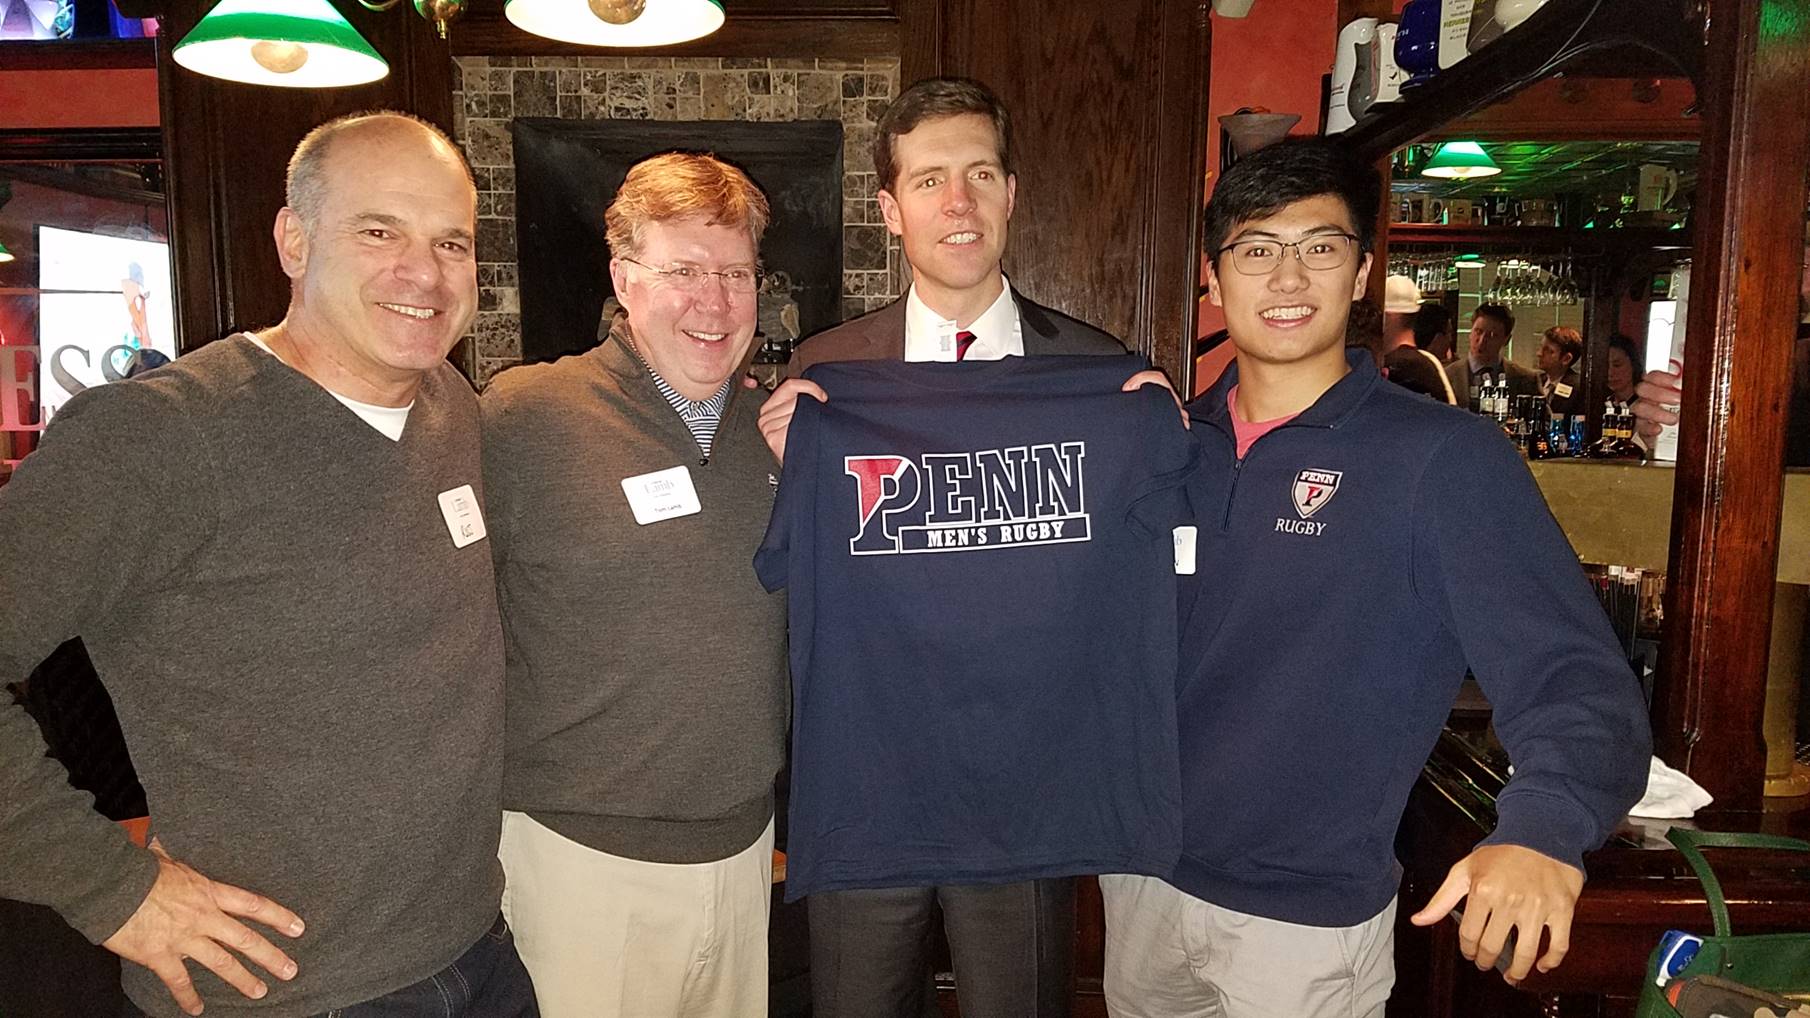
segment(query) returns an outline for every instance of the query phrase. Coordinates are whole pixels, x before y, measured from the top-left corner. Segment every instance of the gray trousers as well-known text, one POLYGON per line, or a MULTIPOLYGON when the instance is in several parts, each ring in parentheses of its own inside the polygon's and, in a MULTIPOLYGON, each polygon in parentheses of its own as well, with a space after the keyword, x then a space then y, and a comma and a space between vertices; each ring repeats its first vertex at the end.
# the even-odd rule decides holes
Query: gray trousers
POLYGON ((1067 1018, 1070 1013, 1075 907, 1072 877, 992 885, 963 885, 822 892, 808 897, 813 1018, 922 1018, 938 1014, 931 978, 932 921, 939 905, 952 957, 961 1011, 975 1018, 1067 1018))

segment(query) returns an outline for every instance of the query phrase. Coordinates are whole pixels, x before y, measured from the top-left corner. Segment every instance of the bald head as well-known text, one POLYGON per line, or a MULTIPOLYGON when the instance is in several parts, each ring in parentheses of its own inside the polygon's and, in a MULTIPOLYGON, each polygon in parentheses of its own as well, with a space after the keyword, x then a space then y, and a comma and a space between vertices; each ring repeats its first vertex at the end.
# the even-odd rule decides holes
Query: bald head
POLYGON ((329 187, 329 166, 333 151, 356 147, 361 149, 394 146, 418 146, 455 165, 475 191, 469 167, 456 145, 436 126, 414 115, 396 111, 379 110, 346 115, 319 125, 308 133, 297 146, 288 164, 285 202, 311 231, 319 221, 329 187))

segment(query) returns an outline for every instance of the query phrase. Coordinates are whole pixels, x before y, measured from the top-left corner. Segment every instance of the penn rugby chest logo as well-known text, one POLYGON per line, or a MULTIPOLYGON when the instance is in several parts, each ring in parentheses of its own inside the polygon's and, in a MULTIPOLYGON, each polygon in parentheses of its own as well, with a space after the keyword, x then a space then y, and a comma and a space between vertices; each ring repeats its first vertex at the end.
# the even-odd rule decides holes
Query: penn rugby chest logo
POLYGON ((1331 500, 1338 490, 1342 472, 1313 469, 1303 469, 1298 475, 1292 487, 1293 503, 1299 515, 1304 519, 1313 516, 1331 500))
POLYGON ((926 453, 915 459, 897 455, 858 455, 844 457, 845 474, 855 480, 857 533, 850 541, 851 555, 880 555, 948 552, 1090 541, 1090 518, 1085 506, 1084 475, 1085 443, 1071 442, 952 453, 926 453))

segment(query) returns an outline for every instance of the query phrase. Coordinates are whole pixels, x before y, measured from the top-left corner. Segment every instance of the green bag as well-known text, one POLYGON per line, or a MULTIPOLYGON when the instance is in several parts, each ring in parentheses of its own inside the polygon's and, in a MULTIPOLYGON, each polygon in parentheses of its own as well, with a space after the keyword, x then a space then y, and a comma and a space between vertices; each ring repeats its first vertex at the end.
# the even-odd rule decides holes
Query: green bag
MULTIPOLYGON (((1810 994, 1810 925, 1805 932, 1741 936, 1733 935, 1721 885, 1701 853, 1700 848, 1763 848, 1810 852, 1810 843, 1787 837, 1759 834, 1711 833, 1673 827, 1667 838, 1682 854, 1702 884, 1713 921, 1714 935, 1704 937, 1699 953, 1673 978, 1712 975, 1772 992, 1789 995, 1810 994)), ((1657 983, 1661 953, 1657 947, 1649 957, 1636 1018, 1681 1018, 1666 1000, 1664 991, 1657 983)))

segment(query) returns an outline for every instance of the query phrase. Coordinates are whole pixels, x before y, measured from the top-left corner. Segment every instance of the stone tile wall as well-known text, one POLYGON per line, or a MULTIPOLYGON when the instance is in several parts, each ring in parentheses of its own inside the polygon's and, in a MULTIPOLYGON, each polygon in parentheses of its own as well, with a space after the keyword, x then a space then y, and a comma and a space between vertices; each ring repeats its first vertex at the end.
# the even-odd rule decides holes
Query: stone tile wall
POLYGON ((454 132, 471 163, 478 188, 479 309, 466 350, 466 366, 479 385, 500 369, 520 361, 518 268, 515 260, 514 173, 509 121, 515 116, 610 119, 778 121, 837 118, 844 124, 843 309, 845 319, 883 305, 905 291, 905 271, 896 240, 884 228, 876 199, 876 180, 869 151, 878 117, 898 90, 898 60, 627 57, 474 57, 456 58, 454 132))

